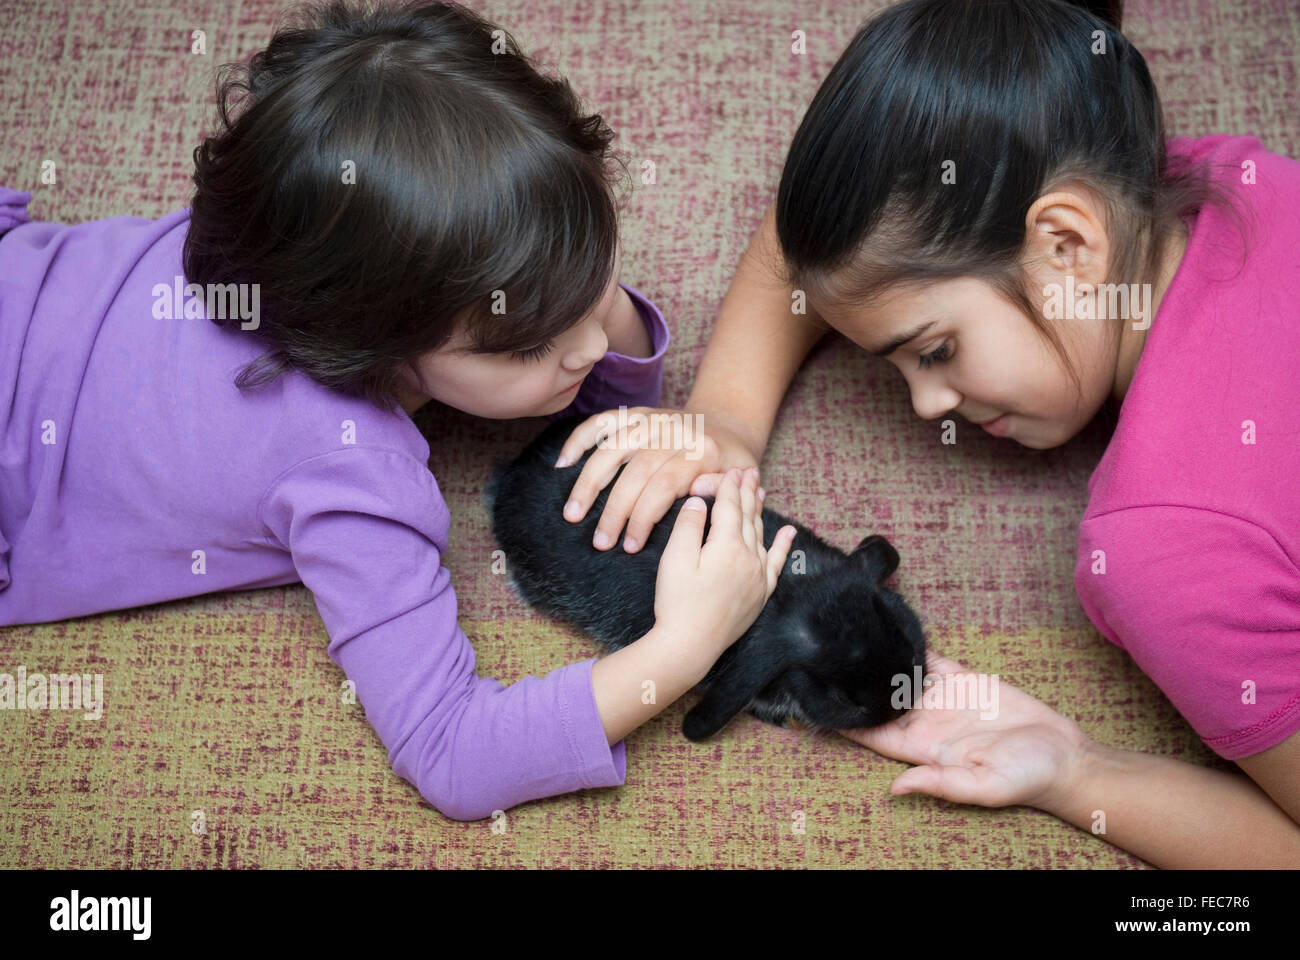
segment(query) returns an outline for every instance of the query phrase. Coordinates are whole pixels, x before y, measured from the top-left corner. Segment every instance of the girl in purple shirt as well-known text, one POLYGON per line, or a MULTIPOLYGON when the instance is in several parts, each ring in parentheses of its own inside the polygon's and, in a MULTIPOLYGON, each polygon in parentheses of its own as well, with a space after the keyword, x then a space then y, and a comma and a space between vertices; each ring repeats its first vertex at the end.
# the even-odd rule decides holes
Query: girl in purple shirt
POLYGON ((223 79, 220 131, 197 148, 194 203, 154 221, 125 216, 72 226, 29 219, 30 193, 0 187, 0 624, 44 622, 206 593, 300 582, 311 588, 329 637, 329 655, 344 671, 397 772, 448 818, 476 820, 530 799, 625 782, 624 736, 690 689, 757 616, 784 563, 792 529, 764 550, 757 470, 732 472, 715 506, 708 542, 701 545, 705 512, 697 497, 680 513, 658 573, 655 628, 628 648, 505 685, 478 675, 445 566, 450 514, 428 465, 430 448, 409 415, 431 398, 483 417, 555 416, 658 404, 668 328, 659 310, 619 277, 608 129, 598 115, 585 115, 566 81, 541 76, 509 37, 464 8, 431 4, 362 16, 334 3, 315 21, 279 31, 266 49, 223 79), (643 703, 642 682, 656 680, 656 703, 643 703))

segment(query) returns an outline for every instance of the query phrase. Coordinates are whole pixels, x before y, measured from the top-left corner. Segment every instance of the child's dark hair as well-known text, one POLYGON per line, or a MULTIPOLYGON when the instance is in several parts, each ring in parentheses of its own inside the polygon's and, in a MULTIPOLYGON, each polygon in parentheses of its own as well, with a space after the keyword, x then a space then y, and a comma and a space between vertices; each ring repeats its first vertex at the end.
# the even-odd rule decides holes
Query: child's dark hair
POLYGON ((244 64, 225 64, 217 78, 221 129, 194 150, 196 188, 182 262, 190 283, 259 283, 260 335, 272 349, 239 372, 240 389, 267 382, 294 368, 325 385, 390 410, 396 405, 402 370, 420 355, 446 343, 462 322, 476 353, 522 352, 545 343, 577 322, 600 301, 613 271, 617 242, 616 182, 611 131, 599 114, 587 114, 566 80, 544 76, 507 33, 458 4, 437 2, 365 5, 334 0, 295 7, 296 21, 278 28, 268 46, 244 64))
POLYGON ((1220 204, 1241 224, 1229 191, 1200 170, 1167 158, 1162 106, 1143 58, 1121 33, 1122 0, 1074 3, 1057 0, 905 0, 864 22, 819 89, 792 142, 778 189, 776 224, 789 284, 806 290, 810 303, 869 303, 897 284, 977 275, 1017 306, 1054 347, 1077 386, 1081 381, 1060 341, 1029 295, 1029 281, 1022 261, 1028 211, 1037 198, 1070 179, 1087 183, 1102 199, 1111 249, 1107 282, 1151 282, 1179 219, 1210 201, 1220 204), (955 170, 956 186, 942 183, 944 169, 955 170))

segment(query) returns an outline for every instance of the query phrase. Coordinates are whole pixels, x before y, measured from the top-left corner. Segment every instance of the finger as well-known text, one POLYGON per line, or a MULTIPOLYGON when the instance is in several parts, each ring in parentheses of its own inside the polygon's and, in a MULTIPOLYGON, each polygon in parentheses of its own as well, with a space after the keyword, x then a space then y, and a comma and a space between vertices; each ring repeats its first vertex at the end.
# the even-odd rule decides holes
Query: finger
POLYGON ((623 466, 622 470, 610 491, 593 535, 593 545, 598 549, 605 549, 615 544, 629 515, 651 476, 655 474, 661 464, 672 456, 672 450, 643 450, 634 451, 623 466))
POLYGON ((716 497, 717 491, 726 474, 724 470, 723 472, 702 474, 693 481, 689 491, 692 495, 698 495, 704 497, 716 497))
MULTIPOLYGON (((743 473, 743 478, 740 488, 741 511, 742 515, 740 529, 742 537, 747 547, 753 551, 756 547, 753 523, 756 511, 757 470, 753 468, 748 468, 743 473)), ((757 542, 762 543, 761 535, 757 542)))
POLYGON ((708 541, 713 542, 715 538, 733 539, 740 536, 741 508, 739 487, 740 481, 740 472, 738 468, 730 468, 719 486, 712 509, 711 523, 708 535, 708 541))
MULTIPOLYGON (((628 425, 620 429, 610 429, 600 433, 601 425, 613 427, 618 426, 601 420, 599 414, 593 421, 593 428, 598 434, 596 442, 597 448, 588 458, 572 490, 564 509, 564 517, 572 523, 585 517, 589 508, 624 463, 634 458, 645 446, 644 430, 634 425, 628 425)), ((600 549, 606 549, 614 544, 621 529, 621 524, 613 530, 606 528, 593 532, 593 545, 600 549)))
POLYGON ((634 451, 612 447, 597 450, 588 457, 573 486, 563 511, 564 518, 572 523, 582 520, 602 489, 607 486, 622 464, 634 451))
POLYGON ((756 508, 754 518, 754 525, 758 544, 760 548, 760 555, 765 557, 766 545, 766 540, 764 523, 762 511, 765 497, 765 492, 761 485, 756 491, 755 495, 756 501, 756 508))
POLYGON ((702 499, 690 496, 678 512, 667 544, 660 560, 660 568, 666 563, 679 563, 693 570, 698 569, 705 520, 708 515, 707 508, 702 499))
MULTIPOLYGON (((562 446, 555 467, 564 467, 577 463, 585 451, 598 443, 601 437, 609 435, 618 427, 618 410, 607 410, 592 415, 576 426, 562 446)), ((637 407, 629 409, 629 413, 636 411, 644 411, 651 408, 637 407)))
POLYGON ((717 489, 726 473, 710 473, 708 474, 701 474, 695 478, 689 490, 690 495, 715 497, 717 489))
POLYGON ((910 793, 923 793, 936 796, 941 789, 941 776, 937 767, 922 765, 912 767, 906 770, 892 781, 889 792, 894 795, 904 795, 910 793))
POLYGON ((972 672, 957 661, 947 658, 931 648, 926 651, 926 673, 949 674, 972 672))
POLYGON ((891 783, 890 794, 922 793, 958 803, 986 806, 1001 806, 991 789, 993 785, 987 777, 981 776, 968 767, 957 765, 938 766, 924 765, 910 768, 902 773, 891 783))
POLYGON ((837 730, 841 735, 883 756, 910 763, 922 764, 933 758, 922 754, 918 739, 909 733, 908 727, 914 715, 911 711, 881 726, 837 730))
POLYGON ((688 495, 693 472, 693 466, 674 454, 646 481, 628 517, 623 549, 630 553, 635 553, 644 547, 657 523, 665 517, 675 501, 680 497, 688 495))
POLYGON ((766 555, 768 588, 768 597, 773 592, 779 577, 784 568, 791 547, 794 540, 795 528, 788 525, 780 529, 775 536, 773 543, 766 555))

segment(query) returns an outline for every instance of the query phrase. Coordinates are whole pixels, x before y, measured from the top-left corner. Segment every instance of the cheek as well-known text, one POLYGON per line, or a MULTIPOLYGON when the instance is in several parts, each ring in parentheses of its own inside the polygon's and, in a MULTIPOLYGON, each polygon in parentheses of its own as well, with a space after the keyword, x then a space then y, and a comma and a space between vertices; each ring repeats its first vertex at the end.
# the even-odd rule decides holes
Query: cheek
POLYGON ((1074 404, 1074 386, 1055 351, 1030 331, 1027 336, 997 335, 997 329, 990 328, 981 339, 974 331, 968 331, 959 343, 959 352, 946 375, 948 386, 984 410, 1013 412, 1025 418, 1048 421, 1062 418, 1074 404))
POLYGON ((500 365, 481 357, 471 356, 441 357, 420 366, 423 380, 430 397, 455 408, 478 414, 488 414, 504 401, 508 401, 510 392, 514 387, 500 365))
POLYGON ((560 375, 557 362, 551 353, 539 362, 524 364, 513 362, 504 367, 499 367, 484 375, 481 381, 471 385, 470 392, 474 403, 502 417, 529 416, 544 407, 547 413, 561 410, 571 402, 577 391, 563 397, 555 397, 556 383, 567 379, 560 375))
POLYGON ((1059 383, 1062 405, 1072 409, 1081 402, 1087 405, 1100 401, 1109 390, 1105 356, 1107 346, 1106 331, 1090 321, 1082 321, 1078 329, 1061 331, 1060 335, 1068 362, 1055 350, 1050 348, 1052 368, 1059 383))
POLYGON ((484 399, 491 397, 488 401, 498 409, 507 410, 520 409, 534 405, 544 400, 553 390, 554 374, 549 371, 549 360, 525 365, 516 364, 494 371, 473 387, 473 392, 484 399))
POLYGON ((954 386, 990 406, 1002 409, 1028 410, 1034 403, 1039 402, 1050 383, 1051 371, 1044 356, 1030 342, 1004 339, 982 341, 978 347, 968 346, 955 370, 954 386))
MULTIPOLYGON (((1019 383, 1023 392, 1029 395, 1035 403, 1054 408, 1068 395, 1073 397, 1074 385, 1060 352, 1043 336, 1031 328, 1025 336, 1017 338, 1015 343, 1004 344, 997 361, 1001 367, 1001 374, 1007 383, 1019 383)), ((1075 346, 1067 341, 1061 342, 1068 355, 1072 355, 1075 346)))

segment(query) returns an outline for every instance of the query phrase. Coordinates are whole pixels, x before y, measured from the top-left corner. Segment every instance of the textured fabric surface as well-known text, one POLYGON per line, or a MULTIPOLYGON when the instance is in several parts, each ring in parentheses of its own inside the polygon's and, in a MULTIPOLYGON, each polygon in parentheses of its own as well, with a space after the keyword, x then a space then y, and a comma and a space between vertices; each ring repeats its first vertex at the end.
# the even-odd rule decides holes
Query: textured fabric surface
MULTIPOLYGON (((743 716, 709 744, 690 744, 679 731, 690 696, 627 737, 627 784, 538 801, 511 810, 500 825, 446 821, 389 769, 383 747, 359 710, 340 698, 341 671, 326 656, 327 638, 309 592, 296 586, 204 597, 57 623, 0 629, 0 672, 102 672, 106 705, 100 721, 53 711, 0 711, 0 867, 665 867, 1144 867, 1143 862, 1037 810, 968 808, 920 795, 890 798, 887 785, 905 767, 836 736, 780 730, 743 716)), ((973 668, 995 673, 1072 717, 1102 742, 1224 767, 1141 671, 1088 623, 1072 587, 1076 530, 1109 428, 1098 421, 1064 447, 1041 452, 966 431, 956 446, 940 444, 938 425, 917 420, 894 368, 835 337, 817 348, 793 382, 762 466, 770 504, 847 549, 871 531, 887 535, 903 556, 896 583, 922 617, 931 646, 973 668)), ((881 4, 726 0, 708 2, 531 2, 471 4, 512 31, 535 57, 562 73, 611 124, 634 164, 654 160, 657 183, 635 186, 624 213, 623 278, 663 309, 675 336, 664 366, 664 402, 684 402, 728 280, 778 180, 785 148, 817 86, 861 20, 881 4), (790 55, 792 30, 806 31, 807 55, 790 55)), ((69 222, 123 214, 155 217, 189 202, 192 149, 212 121, 213 68, 261 48, 283 8, 278 2, 81 4, 4 0, 0 58, 0 183, 33 193, 33 218, 69 222), (192 30, 206 30, 208 54, 190 54, 192 30), (58 185, 39 183, 45 160, 57 163, 58 185)), ((1170 136, 1249 132, 1274 152, 1297 155, 1296 78, 1300 15, 1291 1, 1158 0, 1131 4, 1125 30, 1145 54, 1163 97, 1170 136)), ((508 683, 592 656, 586 639, 525 611, 491 568, 492 542, 479 496, 492 464, 525 444, 542 421, 492 422, 435 406, 420 412, 434 471, 453 515, 448 564, 481 673, 508 683)))

